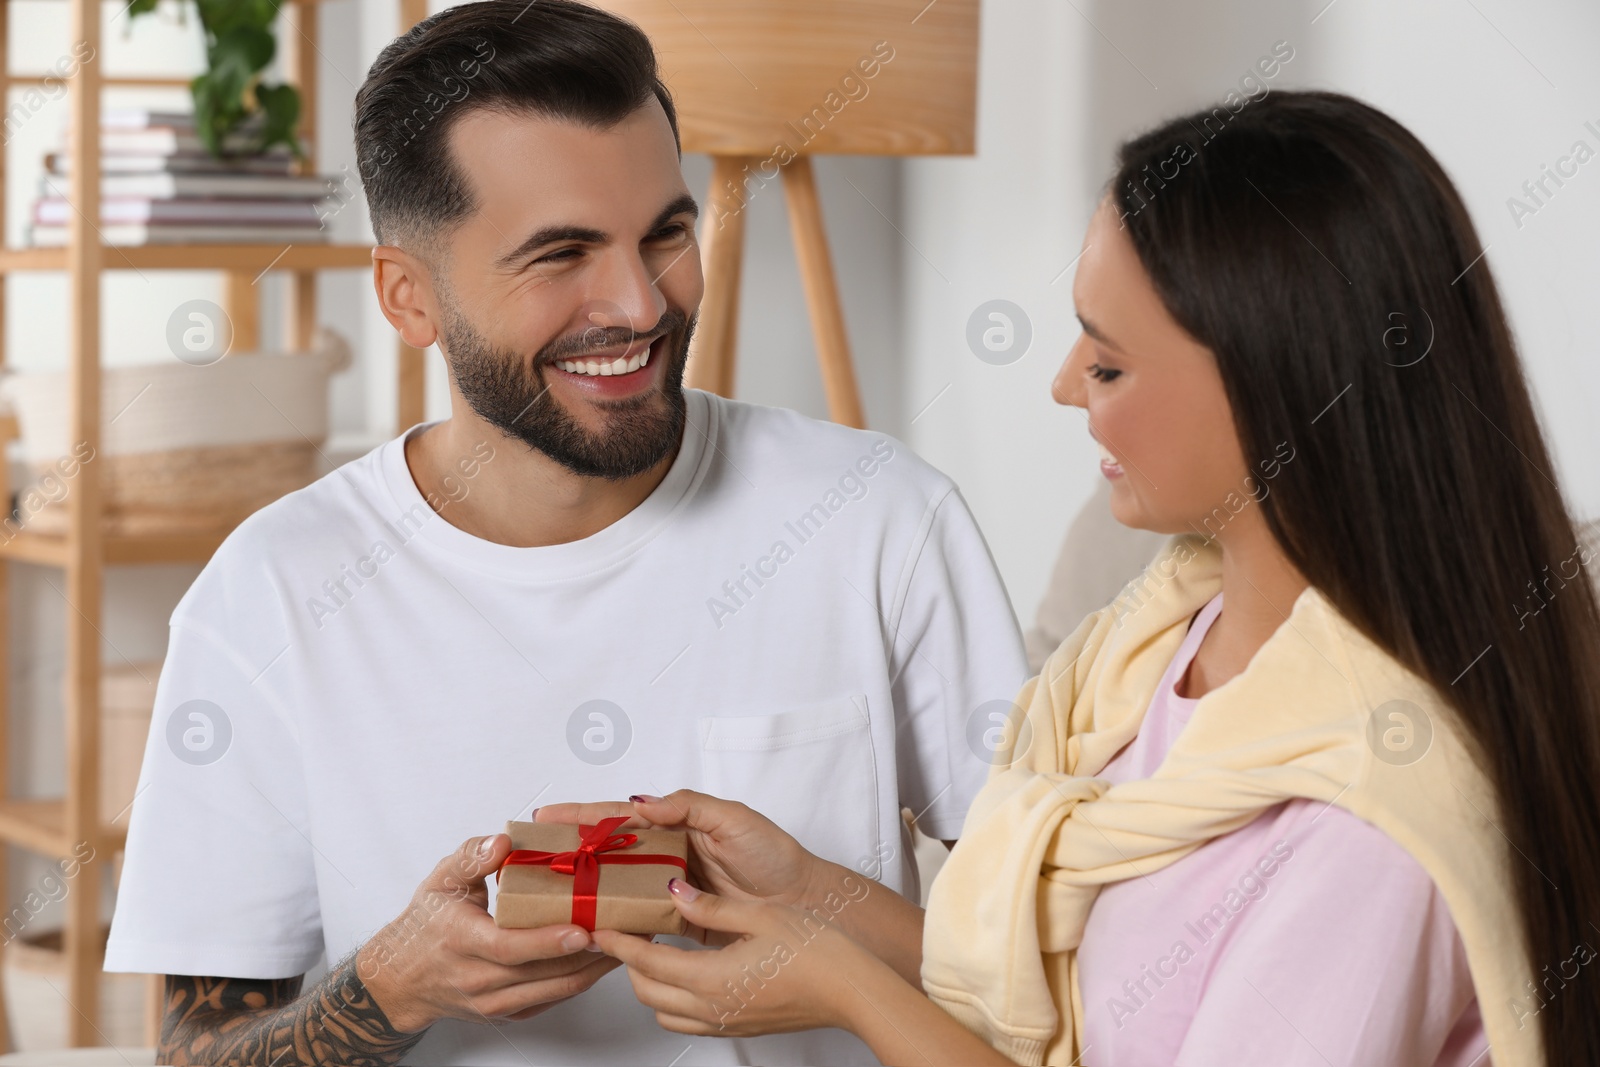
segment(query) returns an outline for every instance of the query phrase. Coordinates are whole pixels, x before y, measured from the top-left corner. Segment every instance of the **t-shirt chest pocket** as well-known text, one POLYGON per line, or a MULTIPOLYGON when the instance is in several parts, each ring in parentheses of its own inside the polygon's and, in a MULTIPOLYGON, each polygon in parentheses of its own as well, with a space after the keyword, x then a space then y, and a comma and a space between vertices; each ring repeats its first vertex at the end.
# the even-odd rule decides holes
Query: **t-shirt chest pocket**
POLYGON ((866 696, 854 695, 765 715, 703 717, 699 720, 705 792, 743 802, 773 820, 815 854, 855 869, 880 853, 879 784, 866 696))

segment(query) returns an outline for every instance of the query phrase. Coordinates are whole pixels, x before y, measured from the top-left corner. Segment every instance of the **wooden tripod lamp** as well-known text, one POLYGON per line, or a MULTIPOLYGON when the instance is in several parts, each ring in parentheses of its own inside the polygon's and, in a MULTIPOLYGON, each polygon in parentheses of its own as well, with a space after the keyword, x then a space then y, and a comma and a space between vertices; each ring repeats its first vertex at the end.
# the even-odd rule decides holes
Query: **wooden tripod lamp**
POLYGON ((781 175, 830 413, 834 421, 862 428, 865 423, 810 157, 814 154, 971 155, 975 143, 978 0, 600 0, 600 5, 637 23, 650 36, 677 109, 683 150, 710 154, 714 166, 701 226, 706 289, 687 373, 688 385, 732 396, 746 204, 781 175))

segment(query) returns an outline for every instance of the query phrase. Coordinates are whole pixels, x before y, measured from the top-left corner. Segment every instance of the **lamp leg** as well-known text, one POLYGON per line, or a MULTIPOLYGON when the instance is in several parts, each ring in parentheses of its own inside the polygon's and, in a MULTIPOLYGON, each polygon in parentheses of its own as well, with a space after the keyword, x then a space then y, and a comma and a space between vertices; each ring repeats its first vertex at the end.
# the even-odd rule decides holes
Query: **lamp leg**
POLYGON ((691 387, 727 396, 733 395, 738 318, 745 229, 743 168, 755 158, 742 156, 713 156, 713 167, 701 237, 705 289, 685 381, 691 387))
POLYGON ((810 158, 802 154, 782 168, 792 233, 810 314, 824 388, 833 421, 862 429, 866 424, 852 362, 852 358, 810 158))

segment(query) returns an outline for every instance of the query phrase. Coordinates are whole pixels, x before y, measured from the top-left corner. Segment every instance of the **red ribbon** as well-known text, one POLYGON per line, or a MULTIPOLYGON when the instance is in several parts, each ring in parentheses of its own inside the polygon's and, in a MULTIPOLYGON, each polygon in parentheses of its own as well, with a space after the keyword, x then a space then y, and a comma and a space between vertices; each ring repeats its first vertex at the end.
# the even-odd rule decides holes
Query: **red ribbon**
POLYGON ((572 922, 592 932, 595 927, 598 884, 601 864, 655 865, 674 865, 687 871, 686 859, 668 854, 648 854, 610 855, 618 850, 634 846, 639 840, 635 833, 614 833, 629 817, 624 816, 605 819, 595 826, 579 825, 580 843, 577 850, 557 853, 532 850, 512 850, 500 868, 513 865, 548 866, 552 871, 574 877, 572 912, 572 922))

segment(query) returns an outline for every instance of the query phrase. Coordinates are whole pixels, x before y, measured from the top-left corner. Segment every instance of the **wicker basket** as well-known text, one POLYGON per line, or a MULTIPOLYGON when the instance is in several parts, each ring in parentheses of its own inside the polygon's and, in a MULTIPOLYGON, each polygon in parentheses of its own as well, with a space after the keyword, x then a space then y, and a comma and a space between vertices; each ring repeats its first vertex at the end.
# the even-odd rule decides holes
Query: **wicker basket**
MULTIPOLYGON (((102 480, 105 529, 113 535, 139 535, 181 530, 187 533, 226 532, 267 504, 310 483, 317 475, 318 446, 306 441, 282 441, 256 445, 219 446, 105 457, 99 461, 102 480)), ((27 527, 41 533, 64 534, 69 521, 64 497, 27 517, 27 527)), ((54 472, 54 464, 30 464, 36 479, 44 480, 54 472)))
MULTIPOLYGON (((7 1020, 14 1049, 20 1052, 40 1052, 67 1048, 67 972, 60 928, 30 929, 25 925, 19 932, 10 926, 3 936, 21 933, 5 943, 1 958, 7 1020)), ((101 693, 102 715, 100 811, 102 822, 126 829, 151 721, 160 661, 108 668, 102 672, 101 693)), ((146 975, 101 973, 102 1011, 100 1035, 107 1043, 125 1048, 146 1042, 146 975)), ((74 884, 69 891, 83 891, 86 886, 74 884)), ((101 928, 102 942, 109 930, 101 928)))
MULTIPOLYGON (((3 960, 4 1000, 13 1048, 23 1053, 67 1048, 68 1013, 66 960, 61 951, 62 935, 58 928, 27 933, 4 945, 3 960)), ((100 1032, 107 1043, 116 1046, 137 1046, 145 1044, 145 975, 100 973, 101 1013, 100 1032)), ((109 928, 101 928, 102 943, 109 928)))
POLYGON ((162 665, 161 660, 104 668, 101 679, 101 721, 100 811, 102 823, 127 830, 131 805, 135 796, 154 707, 156 686, 162 665))
MULTIPOLYGON (((307 484, 317 475, 318 448, 328 435, 328 379, 350 363, 350 346, 334 332, 320 328, 310 353, 233 355, 206 367, 171 360, 158 364, 107 368, 102 371, 102 426, 99 453, 88 460, 99 470, 106 527, 113 534, 226 531, 263 505, 307 484)), ((75 465, 63 467, 62 458, 78 454, 72 439, 69 381, 65 372, 13 374, 0 380, 0 405, 15 409, 21 430, 23 451, 40 493, 24 493, 21 523, 41 533, 64 532, 75 465), (30 509, 31 501, 49 501, 30 509)))

